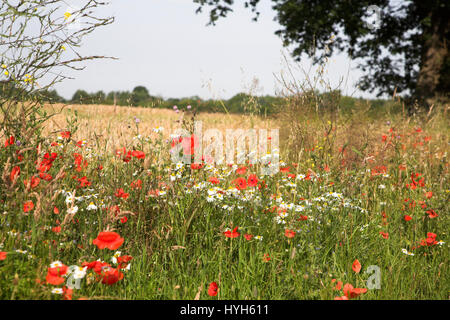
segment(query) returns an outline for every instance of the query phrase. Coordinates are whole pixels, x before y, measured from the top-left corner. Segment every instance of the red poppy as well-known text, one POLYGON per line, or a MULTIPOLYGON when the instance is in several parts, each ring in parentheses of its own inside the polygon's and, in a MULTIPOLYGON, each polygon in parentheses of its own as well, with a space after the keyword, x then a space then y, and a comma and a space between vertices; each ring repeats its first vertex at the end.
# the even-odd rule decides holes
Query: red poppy
POLYGON ((60 213, 58 208, 55 206, 53 210, 54 215, 55 214, 59 214, 60 213))
POLYGON ((361 269, 361 265, 359 261, 356 258, 352 265, 352 268, 355 273, 359 273, 361 269))
POLYGON ((263 257, 263 261, 266 262, 270 261, 271 259, 269 255, 270 254, 264 254, 263 257))
POLYGON ((123 255, 125 256, 119 256, 117 259, 117 260, 119 264, 122 263, 127 263, 133 259, 133 257, 128 255, 123 255))
POLYGON ((88 166, 88 162, 85 160, 83 160, 82 154, 74 153, 74 163, 76 166, 76 171, 79 172, 84 168, 86 168, 88 166))
POLYGON ((351 284, 347 283, 348 284, 345 284, 343 289, 344 295, 348 298, 354 298, 360 295, 367 292, 367 289, 365 288, 354 288, 351 284))
POLYGON ((434 218, 438 217, 438 214, 433 210, 431 209, 425 212, 428 214, 429 218, 434 218))
POLYGON ((191 169, 196 170, 202 169, 204 165, 203 163, 192 163, 191 165, 191 169))
POLYGON ((62 264, 61 266, 51 268, 48 268, 48 272, 46 278, 47 283, 55 285, 59 285, 63 283, 64 283, 65 279, 60 276, 67 274, 68 268, 66 265, 62 264))
POLYGON ((128 264, 128 262, 132 260, 132 256, 126 255, 122 256, 119 256, 117 259, 118 267, 119 269, 126 268, 128 264))
POLYGON ((246 240, 250 241, 253 237, 253 235, 249 234, 245 234, 244 236, 246 240))
POLYGON ((115 196, 119 198, 127 199, 129 195, 129 193, 125 193, 123 189, 121 188, 120 188, 116 190, 115 196))
POLYGON ((429 237, 426 240, 425 238, 425 242, 427 246, 429 246, 437 244, 437 240, 436 242, 435 238, 429 237))
POLYGON ((79 187, 83 187, 90 186, 91 184, 91 182, 89 182, 86 176, 84 176, 81 178, 76 179, 78 180, 80 184, 79 187))
POLYGON ((127 222, 128 218, 125 216, 126 217, 122 217, 120 220, 121 223, 123 224, 127 222))
POLYGON ((60 133, 61 137, 65 139, 70 139, 71 135, 70 131, 64 131, 60 133))
POLYGON ((133 151, 132 152, 132 156, 138 159, 145 159, 145 153, 142 151, 135 150, 133 151))
POLYGON ((24 180, 24 184, 27 188, 28 184, 30 184, 31 188, 34 188, 38 186, 40 182, 40 178, 33 176, 32 176, 30 180, 31 180, 29 183, 29 180, 24 180))
POLYGON ((171 146, 172 148, 176 146, 176 145, 182 141, 182 137, 178 137, 180 138, 173 138, 171 142, 171 146))
POLYGON ((57 226, 52 228, 52 232, 56 233, 60 233, 61 231, 61 226, 57 226))
POLYGON ((407 215, 405 215, 404 218, 405 221, 409 221, 413 218, 411 216, 407 215))
POLYGON ((423 187, 425 186, 424 182, 424 178, 420 179, 419 181, 415 181, 414 178, 416 178, 416 179, 422 175, 419 173, 414 173, 416 174, 411 174, 411 178, 412 182, 409 186, 414 190, 418 186, 423 187))
POLYGON ((159 189, 155 189, 157 190, 149 190, 147 194, 152 197, 159 196, 159 191, 160 193, 159 189))
POLYGON ((381 234, 384 239, 388 239, 389 237, 389 233, 381 231, 379 233, 381 234))
POLYGON ((99 261, 93 261, 91 262, 84 262, 82 263, 82 267, 87 267, 88 269, 92 269, 94 272, 100 275, 102 271, 105 267, 110 267, 110 265, 108 263, 99 261))
POLYGON ((232 182, 238 190, 243 190, 247 188, 247 183, 245 179, 241 177, 240 177, 236 179, 232 181, 232 182))
POLYGON ((435 233, 429 232, 428 231, 427 236, 428 238, 432 239, 436 239, 437 235, 435 233))
POLYGON ((422 239, 420 244, 419 247, 422 246, 430 246, 435 245, 437 244, 436 237, 437 235, 434 233, 429 232, 428 234, 427 232, 427 237, 426 239, 422 239))
POLYGON ((115 215, 116 217, 120 212, 120 207, 118 205, 114 205, 108 208, 108 209, 110 213, 115 215))
POLYGON ((18 178, 20 174, 20 167, 16 166, 11 170, 10 177, 10 181, 12 182, 18 178))
POLYGON ((101 273, 102 277, 103 275, 102 282, 104 284, 110 285, 114 284, 120 280, 123 279, 123 273, 119 272, 118 269, 115 269, 107 266, 105 267, 104 267, 101 273))
POLYGON ((256 175, 252 174, 250 175, 249 176, 247 182, 249 187, 253 187, 257 185, 258 181, 258 179, 256 175))
POLYGON ((296 232, 292 230, 286 229, 285 232, 285 236, 288 238, 293 238, 295 236, 296 232))
POLYGON ((30 211, 33 210, 34 206, 34 203, 32 201, 28 201, 23 204, 23 210, 25 213, 30 211))
POLYGON ((42 173, 50 170, 54 161, 57 157, 57 153, 52 152, 51 154, 47 153, 44 156, 43 160, 39 162, 39 163, 36 168, 36 169, 42 173))
POLYGON ((246 173, 247 169, 248 168, 244 166, 242 167, 241 167, 236 170, 236 174, 240 175, 244 175, 246 173))
POLYGON ((142 187, 142 180, 140 179, 137 180, 132 182, 130 186, 131 186, 132 189, 141 189, 142 187))
POLYGON ((116 154, 119 158, 120 156, 124 162, 129 162, 131 159, 131 155, 132 157, 131 151, 127 151, 125 147, 116 150, 116 154))
POLYGON ((0 261, 3 260, 5 260, 7 255, 7 252, 0 252, 0 261))
POLYGON ((107 248, 111 250, 115 250, 119 248, 123 243, 125 238, 121 238, 120 235, 114 232, 106 231, 103 232, 100 232, 96 239, 93 240, 93 244, 97 246, 100 250, 101 249, 107 248))
POLYGON ((381 215, 382 215, 382 219, 385 220, 387 219, 387 216, 385 212, 382 212, 381 215))
POLYGON ((267 185, 266 185, 264 180, 261 180, 258 184, 258 188, 259 190, 263 189, 267 187, 267 185))
POLYGON ((433 193, 432 191, 428 191, 430 192, 426 192, 425 195, 427 199, 430 199, 432 197, 433 193))
POLYGON ((8 145, 13 145, 15 140, 16 139, 12 136, 10 136, 8 140, 8 137, 5 141, 4 147, 8 147, 8 145))
POLYGON ((237 226, 231 231, 229 230, 224 232, 225 236, 229 238, 235 238, 239 237, 240 233, 238 231, 237 233, 238 226, 237 226))
MULTIPOLYGON (((337 283, 334 289, 335 290, 341 290, 343 283, 342 281, 337 281, 337 283)), ((332 283, 336 282, 336 279, 332 279, 332 283)))
POLYGON ((39 175, 40 178, 47 181, 50 181, 54 178, 51 175, 44 172, 41 172, 39 175))
POLYGON ((63 289, 63 299, 66 300, 72 300, 73 289, 69 288, 68 288, 64 286, 63 289))
POLYGON ((375 168, 371 169, 371 174, 372 176, 376 176, 384 174, 388 173, 387 172, 387 167, 385 166, 376 166, 375 168))
POLYGON ((209 177, 208 181, 212 183, 213 184, 219 184, 220 182, 220 180, 218 178, 214 177, 209 177))
POLYGON ((285 173, 290 171, 290 167, 284 167, 280 168, 281 173, 282 172, 286 172, 285 173))
POLYGON ((218 286, 216 282, 211 282, 208 289, 208 295, 212 296, 216 296, 218 292, 218 286))

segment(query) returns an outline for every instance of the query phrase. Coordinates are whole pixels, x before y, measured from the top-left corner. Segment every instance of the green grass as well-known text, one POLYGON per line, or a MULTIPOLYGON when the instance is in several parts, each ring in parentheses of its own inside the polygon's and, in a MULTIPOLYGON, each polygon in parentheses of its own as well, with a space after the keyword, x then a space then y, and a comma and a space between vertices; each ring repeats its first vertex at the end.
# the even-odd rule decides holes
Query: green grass
MULTIPOLYGON (((313 151, 296 160, 297 168, 289 161, 290 174, 306 175, 311 167, 319 176, 310 180, 289 178, 285 171, 271 176, 259 176, 259 165, 248 167, 245 179, 253 172, 266 183, 267 189, 250 187, 220 200, 208 202, 208 189, 214 187, 206 180, 213 175, 221 180, 218 187, 226 192, 238 175, 227 166, 210 169, 191 170, 187 165, 174 182, 167 170, 176 171, 175 165, 170 163, 167 143, 157 134, 147 141, 131 142, 127 149, 144 150, 150 164, 145 169, 144 160, 133 158, 127 163, 109 153, 96 154, 101 148, 77 147, 75 141, 58 140, 62 146, 49 146, 55 137, 48 139, 41 154, 36 155, 35 148, 23 151, 23 160, 18 160, 16 151, 26 149, 26 143, 0 149, 1 169, 5 176, 0 194, 0 252, 7 252, 6 259, 0 261, 0 299, 61 299, 61 295, 50 293, 56 286, 46 283, 45 278, 51 262, 59 261, 68 266, 100 259, 111 264, 111 258, 116 250, 100 249, 91 242, 109 226, 126 240, 117 251, 132 256, 130 270, 124 271, 124 278, 113 285, 106 285, 98 281, 92 269, 81 282, 81 288, 73 291, 73 298, 106 299, 194 299, 198 293, 201 299, 332 299, 345 293, 334 289, 333 278, 360 288, 367 288, 368 266, 378 266, 381 272, 380 289, 370 289, 355 299, 449 299, 448 258, 448 206, 450 194, 448 180, 448 159, 441 154, 448 151, 448 136, 442 136, 442 129, 424 127, 420 134, 411 127, 404 127, 401 139, 392 138, 392 145, 379 161, 346 167, 339 166, 342 156, 333 147, 328 150, 337 161, 329 161, 330 172, 322 170, 325 161, 320 150, 313 151), (23 180, 38 174, 34 164, 46 152, 56 152, 58 156, 48 173, 55 177, 65 164, 65 176, 51 182, 41 180, 39 185, 31 191, 25 190, 23 180), (54 196, 57 190, 76 191, 76 196, 96 195, 90 199, 74 200, 79 212, 62 227, 60 234, 50 230, 63 221, 69 207, 63 194, 54 196), (127 214, 128 221, 123 223, 108 214, 106 209, 114 205, 135 215, 127 214), (427 239, 427 232, 432 232, 444 243, 412 249, 423 239, 427 239), (413 189, 405 187, 413 173, 420 173, 425 185, 413 189), (12 188, 8 172, 16 165, 22 168, 18 180, 12 188), (81 153, 88 166, 77 172, 73 153, 81 153), (208 285, 216 281, 220 290, 215 298, 208 295, 208 285), (288 206, 284 224, 275 220, 282 205, 288 206), (377 165, 385 165, 387 175, 372 175, 371 170, 377 165), (224 232, 237 226, 240 237, 227 239, 224 232), (28 214, 23 213, 23 203, 31 199, 36 207, 28 214), (86 176, 92 185, 81 188, 74 177, 86 176), (118 198, 114 194, 119 187, 130 194, 127 199, 118 198), (148 195, 148 190, 166 190, 166 195, 154 197, 148 195), (363 266, 358 274, 351 269, 356 258, 363 266), (142 189, 131 189, 131 182, 142 179, 142 189), (297 231, 292 239, 285 236, 285 228, 297 231), (432 141, 412 147, 427 136, 432 136, 432 141), (99 208, 90 212, 85 208, 92 202, 99 208), (425 212, 432 208, 439 216, 432 218, 425 212), (288 209, 291 204, 304 207, 303 211, 288 209), (415 207, 409 208, 405 198, 416 201, 415 207), (205 187, 198 190, 191 186, 195 183, 204 183, 205 187), (244 234, 263 237, 245 240, 244 234), (430 199, 425 197, 426 190, 434 192, 430 199), (389 239, 382 238, 380 231, 389 233, 389 239), (414 217, 411 221, 404 221, 405 214, 414 217), (403 254, 402 249, 413 252, 414 256, 403 254), (59 216, 52 212, 55 206, 60 210, 59 216), (233 210, 223 209, 223 205, 234 206, 233 210), (399 170, 399 164, 406 164, 406 170, 399 170), (39 198, 40 214, 35 218, 39 198), (5 166, 9 157, 12 166, 5 166), (307 220, 299 219, 306 214, 307 220)), ((385 146, 380 137, 372 149, 382 150, 385 146)))

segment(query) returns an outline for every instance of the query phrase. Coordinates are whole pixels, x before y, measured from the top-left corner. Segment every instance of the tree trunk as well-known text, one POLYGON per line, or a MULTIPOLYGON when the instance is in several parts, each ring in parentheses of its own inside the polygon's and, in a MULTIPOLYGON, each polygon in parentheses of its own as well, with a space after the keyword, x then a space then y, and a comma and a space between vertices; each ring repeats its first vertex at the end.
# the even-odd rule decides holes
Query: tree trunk
POLYGON ((438 92, 443 90, 447 90, 449 86, 448 81, 449 77, 445 70, 448 68, 449 56, 448 47, 449 43, 450 20, 444 16, 445 11, 434 10, 427 16, 430 17, 431 25, 424 29, 423 38, 424 36, 424 43, 421 60, 420 69, 417 82, 416 93, 420 98, 426 99, 433 98, 440 93, 448 94, 448 92, 438 92))

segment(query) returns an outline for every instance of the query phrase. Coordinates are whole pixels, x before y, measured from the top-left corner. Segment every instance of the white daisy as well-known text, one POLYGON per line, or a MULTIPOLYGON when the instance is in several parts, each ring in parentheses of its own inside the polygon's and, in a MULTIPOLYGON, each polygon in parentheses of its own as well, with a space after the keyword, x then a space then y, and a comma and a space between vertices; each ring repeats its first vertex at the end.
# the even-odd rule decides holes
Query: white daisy
POLYGON ((78 211, 78 206, 74 206, 70 208, 66 211, 70 214, 76 214, 78 211))
POLYGON ((53 289, 52 289, 51 293, 56 294, 63 294, 63 289, 61 288, 55 288, 53 289))

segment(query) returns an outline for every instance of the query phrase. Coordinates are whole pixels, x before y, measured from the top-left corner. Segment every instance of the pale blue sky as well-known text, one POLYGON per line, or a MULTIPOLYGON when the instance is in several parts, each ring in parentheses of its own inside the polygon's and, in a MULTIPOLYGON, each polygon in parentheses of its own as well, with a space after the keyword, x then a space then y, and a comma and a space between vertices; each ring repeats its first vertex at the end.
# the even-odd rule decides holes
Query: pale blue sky
MULTIPOLYGON (((116 16, 115 23, 97 30, 86 38, 80 51, 85 54, 116 56, 119 60, 99 60, 86 63, 85 71, 69 73, 76 80, 66 80, 55 87, 59 93, 66 98, 70 98, 77 89, 83 89, 89 92, 120 90, 131 90, 138 85, 145 85, 152 95, 159 95, 165 98, 172 97, 185 97, 197 95, 204 99, 213 98, 227 99, 239 92, 248 92, 254 78, 259 79, 259 88, 252 92, 258 95, 275 94, 281 88, 274 75, 286 70, 282 52, 288 54, 288 50, 282 46, 281 39, 273 33, 280 27, 273 19, 276 13, 271 9, 271 0, 262 0, 259 6, 261 14, 258 22, 252 22, 253 13, 236 4, 234 13, 219 21, 216 26, 206 26, 208 19, 208 13, 194 14, 197 6, 190 0, 111 0, 109 6, 103 8, 100 14, 116 16)), ((334 86, 343 78, 342 90, 349 95, 368 97, 374 96, 357 90, 354 85, 361 73, 355 69, 356 64, 343 55, 336 55, 330 63, 326 77, 334 86)), ((308 71, 312 64, 306 59, 299 64, 308 71)), ((300 82, 304 77, 300 71, 295 75, 300 82)))

